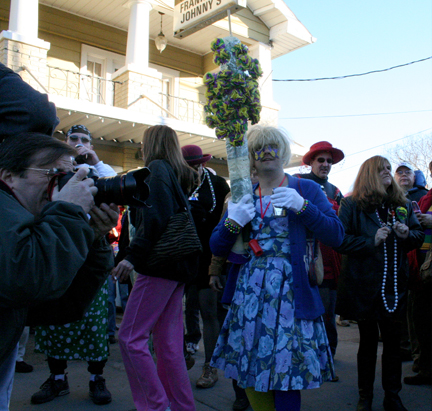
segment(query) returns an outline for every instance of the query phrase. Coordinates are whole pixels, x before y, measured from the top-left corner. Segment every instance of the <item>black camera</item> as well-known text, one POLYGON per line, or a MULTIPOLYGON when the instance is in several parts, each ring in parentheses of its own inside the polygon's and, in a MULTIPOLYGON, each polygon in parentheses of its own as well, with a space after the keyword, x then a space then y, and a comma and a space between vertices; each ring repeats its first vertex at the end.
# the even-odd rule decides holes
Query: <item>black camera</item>
MULTIPOLYGON (((118 205, 129 205, 140 208, 145 207, 149 207, 145 202, 151 192, 145 180, 151 172, 146 166, 135 170, 131 170, 123 174, 111 177, 98 177, 91 167, 87 177, 93 179, 98 191, 95 197, 95 203, 98 207, 102 202, 107 204, 114 203, 118 205)), ((60 191, 68 181, 72 178, 75 173, 71 171, 67 173, 61 173, 58 178, 58 185, 60 191)))

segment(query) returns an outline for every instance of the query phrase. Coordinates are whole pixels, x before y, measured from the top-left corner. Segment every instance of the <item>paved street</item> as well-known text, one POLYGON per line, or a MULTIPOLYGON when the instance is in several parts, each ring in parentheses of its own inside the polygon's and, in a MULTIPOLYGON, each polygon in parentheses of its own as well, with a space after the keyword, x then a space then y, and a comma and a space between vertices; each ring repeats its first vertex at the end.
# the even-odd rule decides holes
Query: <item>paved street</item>
MULTIPOLYGON (((71 394, 56 398, 51 402, 39 405, 33 405, 29 402, 31 396, 49 376, 47 364, 43 355, 33 353, 34 341, 34 336, 30 336, 25 360, 36 368, 33 373, 25 374, 15 374, 15 382, 10 411, 50 411, 54 410, 65 411, 131 411, 135 410, 131 395, 129 386, 120 355, 118 344, 111 345, 111 355, 106 366, 104 376, 107 381, 107 386, 113 395, 113 400, 110 404, 102 406, 94 405, 88 397, 88 379, 87 364, 83 362, 70 362, 67 370, 71 394)), ((319 389, 302 391, 302 411, 355 411, 357 400, 356 355, 358 344, 358 328, 352 323, 350 327, 338 327, 339 335, 339 345, 335 362, 336 372, 340 379, 338 383, 326 383, 319 389)), ((231 385, 231 381, 220 375, 218 383, 211 389, 196 389, 195 382, 200 374, 204 359, 202 343, 199 352, 195 355, 196 365, 188 372, 193 388, 197 411, 230 411, 234 400, 234 395, 231 385)), ((410 386, 404 385, 400 395, 408 411, 431 411, 432 398, 430 386, 410 386)), ((375 387, 374 411, 382 411, 383 393, 381 386, 381 367, 378 363, 375 387)), ((403 367, 403 376, 410 375, 412 363, 404 362, 403 367)))

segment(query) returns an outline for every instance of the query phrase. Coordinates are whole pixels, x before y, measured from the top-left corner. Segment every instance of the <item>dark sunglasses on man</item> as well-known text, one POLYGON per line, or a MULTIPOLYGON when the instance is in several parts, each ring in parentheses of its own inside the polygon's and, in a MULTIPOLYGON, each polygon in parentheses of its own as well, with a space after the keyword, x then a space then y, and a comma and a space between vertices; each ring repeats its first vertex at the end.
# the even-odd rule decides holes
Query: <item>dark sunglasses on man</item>
POLYGON ((78 142, 78 140, 81 140, 82 143, 88 143, 92 140, 90 138, 86 136, 82 136, 70 135, 68 138, 73 142, 78 142))
POLYGON ((329 158, 327 159, 320 157, 316 159, 319 163, 324 163, 326 160, 328 164, 332 164, 333 163, 333 159, 329 158))

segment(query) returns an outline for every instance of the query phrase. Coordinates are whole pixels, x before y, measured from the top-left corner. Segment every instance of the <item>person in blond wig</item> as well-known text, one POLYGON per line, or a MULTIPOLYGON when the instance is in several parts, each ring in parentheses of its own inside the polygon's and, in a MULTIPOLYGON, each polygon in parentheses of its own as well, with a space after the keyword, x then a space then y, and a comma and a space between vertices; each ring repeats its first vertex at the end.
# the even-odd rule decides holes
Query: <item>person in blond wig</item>
POLYGON ((231 261, 241 263, 235 292, 212 358, 212 365, 225 371, 225 376, 236 380, 239 386, 246 389, 253 411, 299 411, 301 406, 301 390, 317 388, 324 382, 334 378, 332 358, 322 316, 324 310, 317 285, 311 285, 308 279, 308 270, 313 254, 308 252, 308 238, 315 238, 331 246, 341 245, 344 229, 319 185, 312 181, 298 178, 285 174, 284 169, 289 163, 291 152, 289 142, 284 132, 274 127, 254 126, 248 134, 249 153, 251 168, 260 182, 253 186, 253 195, 248 194, 237 203, 229 202, 227 212, 213 232, 210 243, 213 254, 217 256, 227 256, 231 261), (250 240, 246 261, 235 260, 233 245, 242 229, 250 222, 250 229, 241 234, 250 240))
POLYGON ((391 176, 391 165, 385 157, 374 156, 363 163, 356 178, 352 195, 342 200, 339 215, 345 229, 344 241, 337 251, 343 254, 341 274, 339 280, 336 312, 346 318, 357 320, 360 333, 360 342, 357 358, 359 397, 357 411, 370 411, 372 406, 373 390, 379 333, 381 332, 383 343, 382 366, 382 384, 385 392, 384 407, 385 411, 406 411, 398 394, 401 389, 400 320, 405 313, 408 284, 408 265, 407 252, 421 246, 424 236, 419 223, 412 210, 411 203, 407 201, 403 191, 391 176))
POLYGON ((196 171, 189 167, 182 155, 177 135, 174 130, 166 126, 159 125, 148 128, 144 133, 142 149, 144 164, 152 171, 146 181, 150 188, 150 194, 146 203, 152 207, 138 210, 136 220, 136 233, 126 253, 125 259, 119 263, 111 274, 123 281, 134 269, 138 274, 130 296, 119 332, 119 342, 135 405, 138 411, 152 410, 157 411, 195 411, 195 406, 183 353, 183 325, 182 300, 184 289, 184 262, 174 263, 169 267, 149 268, 146 263, 153 247, 163 232, 171 216, 184 208, 182 204, 187 204, 187 197, 180 201, 177 187, 181 189, 185 195, 189 193, 197 176, 196 171), (147 343, 152 332, 157 362, 156 367, 147 343))

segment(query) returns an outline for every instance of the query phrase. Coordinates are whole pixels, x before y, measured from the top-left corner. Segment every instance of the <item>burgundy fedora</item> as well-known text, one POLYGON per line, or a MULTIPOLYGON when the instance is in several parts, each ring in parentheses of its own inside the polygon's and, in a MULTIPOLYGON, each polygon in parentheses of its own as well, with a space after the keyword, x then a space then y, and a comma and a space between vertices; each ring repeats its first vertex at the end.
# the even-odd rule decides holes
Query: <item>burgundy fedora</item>
POLYGON ((195 145, 186 145, 181 148, 183 156, 187 163, 191 166, 199 164, 205 163, 211 159, 211 154, 207 154, 203 155, 202 149, 199 146, 195 145))
POLYGON ((311 146, 309 151, 304 155, 302 160, 304 164, 309 165, 312 159, 320 152, 327 152, 331 153, 333 160, 333 164, 336 164, 341 161, 344 157, 344 153, 340 150, 332 146, 333 145, 326 141, 321 141, 316 143, 311 146))

